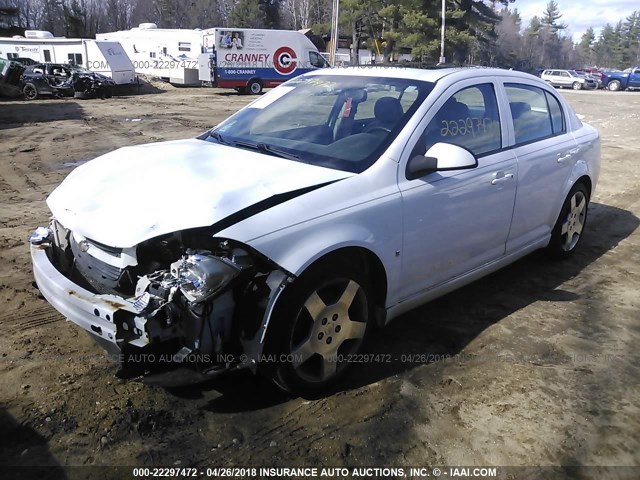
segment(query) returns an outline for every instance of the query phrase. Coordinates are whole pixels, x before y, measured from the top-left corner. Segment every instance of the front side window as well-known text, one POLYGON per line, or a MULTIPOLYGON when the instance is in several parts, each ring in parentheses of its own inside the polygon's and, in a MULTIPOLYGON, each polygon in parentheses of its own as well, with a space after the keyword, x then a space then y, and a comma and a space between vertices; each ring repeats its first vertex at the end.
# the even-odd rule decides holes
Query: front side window
POLYGON ((342 75, 318 75, 306 77, 298 77, 289 81, 265 95, 219 125, 205 139, 241 148, 252 149, 306 163, 359 173, 373 164, 391 143, 433 88, 433 83, 408 79, 342 75))
POLYGON ((309 58, 311 66, 319 68, 324 68, 329 66, 327 62, 318 52, 310 51, 309 54, 309 58))
POLYGON ((435 115, 426 128, 421 139, 425 151, 438 142, 450 143, 469 149, 476 157, 501 149, 501 130, 497 102, 494 89, 492 84, 487 83, 465 88, 459 91, 450 97, 435 115))
POLYGON ((564 122, 561 108, 557 100, 541 88, 522 84, 505 84, 505 89, 509 102, 514 124, 515 138, 516 145, 528 143, 546 138, 564 131, 564 122))

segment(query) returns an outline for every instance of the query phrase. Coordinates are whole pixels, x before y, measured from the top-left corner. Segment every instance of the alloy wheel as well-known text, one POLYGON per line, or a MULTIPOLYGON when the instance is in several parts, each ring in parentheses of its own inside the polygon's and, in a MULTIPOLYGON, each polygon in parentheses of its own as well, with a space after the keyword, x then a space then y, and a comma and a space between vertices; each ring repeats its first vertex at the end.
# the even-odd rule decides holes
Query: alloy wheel
POLYGON ((569 211, 562 225, 561 231, 562 241, 562 247, 564 251, 569 251, 573 250, 578 242, 583 229, 586 215, 587 203, 587 199, 582 191, 576 191, 571 198, 569 211))
POLYGON ((296 317, 290 349, 294 371, 301 379, 311 383, 325 382, 335 376, 345 365, 349 355, 356 352, 363 340, 367 326, 368 304, 365 291, 357 282, 351 279, 331 280, 311 293, 296 317))

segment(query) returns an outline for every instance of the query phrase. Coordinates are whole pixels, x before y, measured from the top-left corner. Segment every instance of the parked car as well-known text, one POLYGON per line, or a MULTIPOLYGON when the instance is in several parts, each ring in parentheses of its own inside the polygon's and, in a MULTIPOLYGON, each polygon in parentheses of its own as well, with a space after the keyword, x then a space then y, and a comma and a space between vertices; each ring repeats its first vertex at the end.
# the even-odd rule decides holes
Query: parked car
POLYGON ((609 90, 614 91, 630 89, 640 89, 640 65, 632 68, 628 69, 623 72, 610 72, 612 71, 603 72, 602 81, 603 86, 609 90))
POLYGON ((14 98, 21 96, 21 78, 24 68, 20 63, 4 58, 0 58, 0 95, 14 98))
POLYGON ((85 98, 110 97, 116 82, 105 76, 91 71, 80 66, 48 63, 37 63, 26 68, 23 74, 23 90, 24 98, 28 100, 34 100, 44 95, 57 97, 72 96, 83 99, 85 98))
POLYGON ((519 72, 494 69, 373 69, 357 68, 313 71, 280 85, 197 138, 121 148, 76 168, 46 200, 53 216, 50 225, 38 228, 30 237, 34 277, 43 296, 59 311, 124 361, 122 375, 143 375, 148 382, 196 381, 243 367, 264 374, 289 391, 302 392, 327 388, 347 373, 372 328, 383 325, 416 306, 484 276, 542 247, 554 257, 567 258, 578 248, 587 220, 589 200, 597 183, 600 166, 599 132, 579 119, 565 99, 539 78, 519 72))
POLYGON ((592 80, 596 84, 596 88, 601 88, 602 84, 601 77, 597 75, 593 74, 580 70, 576 70, 577 75, 583 78, 592 80))
POLYGON ((542 80, 543 80, 555 87, 566 88, 573 88, 574 90, 589 89, 597 89, 597 84, 592 78, 588 78, 581 76, 576 72, 572 70, 555 70, 557 69, 549 70, 550 69, 544 71, 541 75, 542 80))
POLYGON ((71 71, 68 66, 60 64, 34 64, 26 68, 22 76, 23 85, 22 90, 25 99, 30 100, 34 100, 43 96, 65 97, 73 96, 74 92, 71 82, 71 71))

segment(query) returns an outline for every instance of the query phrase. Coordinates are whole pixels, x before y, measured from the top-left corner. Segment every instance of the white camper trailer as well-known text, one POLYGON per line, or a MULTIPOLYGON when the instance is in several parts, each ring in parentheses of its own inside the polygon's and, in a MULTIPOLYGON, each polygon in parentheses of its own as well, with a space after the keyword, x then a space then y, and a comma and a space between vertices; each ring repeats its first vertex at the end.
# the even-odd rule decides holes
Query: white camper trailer
POLYGON ((201 85, 198 76, 198 57, 203 48, 203 34, 207 32, 199 29, 159 29, 154 23, 143 23, 136 27, 128 30, 97 34, 96 38, 100 40, 116 41, 120 43, 132 61, 136 72, 163 78, 173 83, 183 85, 201 85))
POLYGON ((29 58, 37 62, 47 63, 75 64, 109 77, 117 84, 134 84, 136 80, 134 67, 122 46, 117 42, 86 39, 73 39, 53 36, 50 32, 38 31, 25 31, 25 37, 0 38, 0 56, 10 59, 19 58, 29 58))

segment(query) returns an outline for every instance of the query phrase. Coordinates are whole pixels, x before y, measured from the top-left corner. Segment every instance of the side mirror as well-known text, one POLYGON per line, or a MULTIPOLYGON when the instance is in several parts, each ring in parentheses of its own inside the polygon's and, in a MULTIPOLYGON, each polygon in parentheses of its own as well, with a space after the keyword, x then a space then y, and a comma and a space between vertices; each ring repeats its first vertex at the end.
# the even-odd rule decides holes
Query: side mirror
POLYGON ((457 170, 474 168, 478 166, 477 158, 468 150, 462 147, 456 145, 445 143, 436 143, 423 155, 415 155, 408 161, 406 169, 406 178, 409 180, 420 178, 430 173, 437 171, 457 170))

